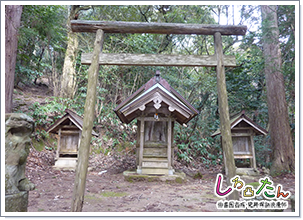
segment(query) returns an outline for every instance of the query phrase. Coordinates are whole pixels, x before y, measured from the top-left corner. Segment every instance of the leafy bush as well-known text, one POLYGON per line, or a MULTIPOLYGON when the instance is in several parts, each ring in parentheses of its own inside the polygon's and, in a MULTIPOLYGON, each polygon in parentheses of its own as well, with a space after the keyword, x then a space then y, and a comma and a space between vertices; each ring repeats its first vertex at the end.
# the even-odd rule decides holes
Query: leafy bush
MULTIPOLYGON (((178 148, 177 157, 182 161, 189 163, 203 163, 207 168, 211 165, 217 165, 222 163, 222 156, 221 149, 220 145, 215 141, 217 140, 210 137, 200 137, 198 129, 191 133, 192 135, 188 137, 184 131, 182 132, 181 126, 175 126, 175 136, 176 144, 178 148)), ((192 129, 187 128, 189 132, 192 129)))
POLYGON ((73 108, 73 106, 75 110, 77 106, 73 100, 58 97, 54 97, 50 100, 46 98, 46 104, 42 105, 36 101, 32 106, 28 107, 32 114, 31 115, 35 121, 35 126, 38 127, 44 127, 48 126, 59 118, 63 116, 62 115, 66 114, 64 113, 65 109, 69 108, 73 108))

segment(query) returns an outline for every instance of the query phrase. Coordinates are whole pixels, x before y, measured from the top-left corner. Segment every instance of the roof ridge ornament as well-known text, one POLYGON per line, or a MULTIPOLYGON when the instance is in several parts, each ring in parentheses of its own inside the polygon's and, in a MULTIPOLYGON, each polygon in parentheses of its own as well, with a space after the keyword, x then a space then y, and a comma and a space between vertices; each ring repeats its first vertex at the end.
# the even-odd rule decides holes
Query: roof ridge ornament
POLYGON ((155 75, 156 77, 156 83, 159 83, 160 81, 160 76, 161 74, 159 70, 157 70, 155 75))
POLYGON ((157 109, 158 110, 161 106, 161 102, 163 101, 159 93, 158 92, 154 93, 157 95, 153 100, 153 101, 155 104, 154 105, 155 109, 157 109))

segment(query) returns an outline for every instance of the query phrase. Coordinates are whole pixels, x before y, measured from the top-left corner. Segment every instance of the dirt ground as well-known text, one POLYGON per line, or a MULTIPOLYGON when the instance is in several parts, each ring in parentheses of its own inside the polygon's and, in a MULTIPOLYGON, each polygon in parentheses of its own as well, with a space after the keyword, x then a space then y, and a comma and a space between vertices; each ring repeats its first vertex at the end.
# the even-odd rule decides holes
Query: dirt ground
MULTIPOLYGON (((101 174, 99 170, 89 171, 87 177, 85 195, 83 207, 83 212, 100 212, 101 217, 103 211, 108 213, 113 212, 196 212, 203 217, 203 212, 216 212, 223 211, 216 208, 216 202, 220 199, 214 195, 214 189, 217 172, 204 172, 202 178, 196 179, 187 176, 187 180, 183 183, 155 181, 155 182, 142 181, 136 182, 129 182, 125 180, 123 174, 110 171, 101 174)), ((45 167, 40 166, 39 169, 30 165, 27 171, 27 176, 36 186, 36 190, 29 192, 29 199, 28 212, 70 212, 74 184, 75 172, 71 171, 61 171, 53 169, 51 166, 45 167)), ((281 184, 284 191, 290 191, 293 195, 295 192, 295 177, 290 174, 271 179, 276 184, 281 184)), ((259 177, 256 178, 249 181, 257 182, 259 177)), ((283 212, 290 212, 290 201, 289 208, 283 212)), ((224 178, 224 184, 222 190, 226 187, 224 178)), ((30 159, 29 162, 35 161, 30 159)))
MULTIPOLYGON (((123 174, 110 174, 106 173, 99 175, 95 172, 88 172, 83 209, 83 212, 206 212, 215 211, 217 198, 213 194, 213 188, 211 183, 214 182, 215 175, 210 175, 203 180, 188 181, 182 184, 177 183, 151 182, 143 181, 130 183, 124 180, 123 174)), ((58 171, 53 171, 50 173, 41 173, 39 178, 34 181, 37 189, 29 193, 29 201, 28 212, 66 212, 70 211, 75 173, 66 171, 62 172, 58 171)))
MULTIPOLYGON (((172 182, 150 182, 146 181, 136 182, 129 182, 124 179, 123 171, 135 168, 135 157, 121 151, 122 155, 117 156, 113 155, 107 157, 100 155, 91 155, 89 165, 92 169, 88 173, 87 177, 85 195, 83 207, 83 212, 99 212, 101 217, 103 212, 107 213, 118 212, 180 212, 197 213, 198 216, 203 216, 205 212, 216 212, 221 211, 216 208, 216 202, 221 199, 215 196, 214 191, 215 182, 217 175, 223 168, 218 166, 207 169, 202 165, 196 169, 180 163, 174 162, 175 169, 180 170, 187 174, 187 180, 183 184, 172 182), (197 171, 203 174, 202 178, 194 179, 192 178, 197 171), (102 174, 99 172, 107 170, 102 174)), ((31 149, 26 168, 26 175, 29 180, 35 184, 36 189, 29 192, 29 197, 28 212, 40 212, 42 216, 46 212, 70 212, 74 185, 75 172, 69 171, 59 171, 52 168, 54 164, 54 151, 48 151, 44 150, 40 152, 31 149)), ((43 86, 26 87, 20 92, 14 94, 14 108, 23 112, 27 112, 30 105, 35 102, 42 104, 49 95, 47 87, 43 86)), ((290 191, 293 195, 295 192, 295 176, 291 174, 287 174, 276 178, 272 178, 275 184, 281 184, 284 191, 290 191)), ((260 168, 261 176, 248 181, 254 182, 258 182, 259 178, 265 176, 260 168)), ((290 212, 290 201, 288 207, 284 212, 290 212)), ((224 178, 224 183, 223 187, 226 187, 226 179, 224 178)))

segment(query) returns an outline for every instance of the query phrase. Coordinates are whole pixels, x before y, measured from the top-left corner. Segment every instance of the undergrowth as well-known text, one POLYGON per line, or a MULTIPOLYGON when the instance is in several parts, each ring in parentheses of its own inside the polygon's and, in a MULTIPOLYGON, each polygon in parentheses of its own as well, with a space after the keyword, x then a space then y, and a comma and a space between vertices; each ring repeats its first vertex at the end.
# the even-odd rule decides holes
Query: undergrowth
MULTIPOLYGON (((100 135, 97 137, 93 136, 91 144, 91 154, 100 154, 106 156, 113 154, 130 153, 135 154, 136 150, 136 145, 137 121, 136 119, 129 124, 123 124, 115 114, 113 110, 114 105, 108 105, 107 107, 103 107, 101 113, 95 117, 94 126, 94 130, 100 135)), ((191 122, 186 129, 176 123, 174 127, 174 140, 175 154, 180 162, 185 165, 189 165, 193 167, 197 167, 202 164, 207 168, 213 166, 222 165, 223 161, 222 151, 219 137, 213 138, 209 136, 202 137, 200 128, 193 128, 191 122)), ((48 134, 45 130, 58 119, 65 114, 65 109, 69 108, 76 112, 83 117, 83 108, 79 106, 75 100, 51 97, 43 105, 37 102, 29 107, 31 114, 35 121, 35 130, 33 143, 36 149, 40 151, 44 149, 52 150, 56 150, 57 141, 55 136, 48 134)), ((268 147, 262 140, 257 138, 255 143, 257 158, 257 164, 267 167, 270 167, 268 156, 269 152, 268 147)))

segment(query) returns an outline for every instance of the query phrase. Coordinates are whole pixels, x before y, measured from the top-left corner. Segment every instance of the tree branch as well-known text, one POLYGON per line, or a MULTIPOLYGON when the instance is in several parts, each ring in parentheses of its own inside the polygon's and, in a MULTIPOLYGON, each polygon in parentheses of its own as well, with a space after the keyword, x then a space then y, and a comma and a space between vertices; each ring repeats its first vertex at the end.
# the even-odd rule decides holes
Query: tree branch
POLYGON ((227 46, 224 48, 223 53, 223 54, 233 45, 237 42, 239 41, 238 38, 238 37, 237 35, 235 40, 232 41, 234 42, 232 42, 227 46))
POLYGON ((149 5, 146 11, 147 12, 144 12, 142 11, 140 6, 138 6, 140 14, 143 16, 146 22, 149 22, 147 16, 146 18, 146 13, 149 11, 150 7, 149 5))

